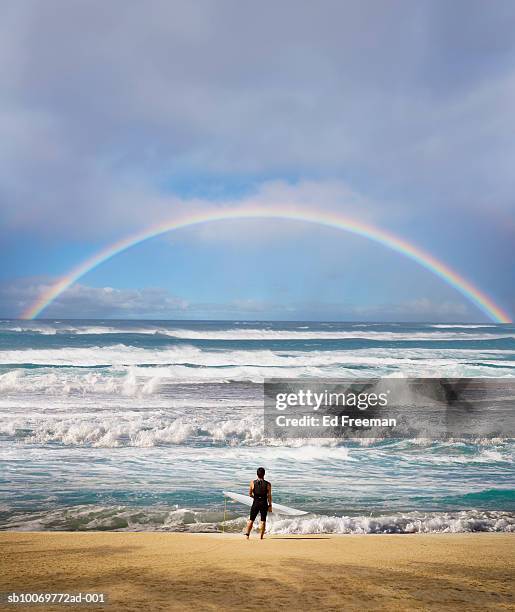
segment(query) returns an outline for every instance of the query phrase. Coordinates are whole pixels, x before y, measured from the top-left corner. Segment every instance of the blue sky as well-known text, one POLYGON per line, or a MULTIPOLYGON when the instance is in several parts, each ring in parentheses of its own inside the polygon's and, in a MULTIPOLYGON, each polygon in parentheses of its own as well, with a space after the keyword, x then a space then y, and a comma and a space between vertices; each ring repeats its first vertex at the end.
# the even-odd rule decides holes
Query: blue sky
MULTIPOLYGON (((445 2, 281 2, 252 6, 230 1, 155 2, 151 5, 91 2, 4 3, 0 9, 0 139, 0 316, 16 316, 57 278, 107 244, 189 209, 207 211, 220 207, 238 208, 250 200, 272 209, 280 204, 341 213, 396 233, 432 253, 475 284, 511 314, 515 312, 514 264, 515 56, 513 2, 445 2)), ((138 245, 87 274, 44 313, 50 317, 110 317, 482 321, 486 317, 451 287, 407 259, 365 239, 296 222, 233 221, 182 230, 138 245)))

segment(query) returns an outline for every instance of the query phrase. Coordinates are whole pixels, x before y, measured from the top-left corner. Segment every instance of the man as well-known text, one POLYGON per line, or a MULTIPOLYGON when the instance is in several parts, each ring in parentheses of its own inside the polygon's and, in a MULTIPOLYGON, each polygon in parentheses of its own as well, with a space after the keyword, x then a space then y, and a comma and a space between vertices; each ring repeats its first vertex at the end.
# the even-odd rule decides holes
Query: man
POLYGON ((266 525, 266 519, 268 511, 272 512, 272 502, 271 483, 265 480, 264 481, 265 471, 264 467, 258 467, 257 472, 258 478, 250 483, 249 494, 254 500, 250 512, 250 518, 247 524, 246 537, 248 539, 253 526, 254 520, 260 512, 261 523, 260 524, 260 539, 263 539, 266 525))

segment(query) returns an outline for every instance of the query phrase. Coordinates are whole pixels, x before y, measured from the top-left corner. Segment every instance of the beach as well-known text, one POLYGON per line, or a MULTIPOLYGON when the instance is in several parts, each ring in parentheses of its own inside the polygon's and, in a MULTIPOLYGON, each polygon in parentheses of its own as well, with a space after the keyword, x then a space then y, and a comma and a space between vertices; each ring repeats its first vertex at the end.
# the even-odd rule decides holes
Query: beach
MULTIPOLYGON (((511 534, 458 534, 273 536, 261 541, 255 537, 249 541, 235 534, 142 533, 126 532, 2 532, 0 536, 1 555, 0 592, 101 592, 107 594, 106 610, 255 610, 260 609, 357 610, 515 610, 513 587, 515 539, 511 534)), ((62 610, 68 606, 44 605, 31 608, 37 610, 62 610)), ((4 609, 20 609, 20 606, 8 606, 4 609)))
MULTIPOLYGON (((0 593, 103 593, 107 598, 106 610, 493 610, 514 609, 511 587, 514 567, 515 497, 513 490, 514 440, 507 434, 500 437, 375 439, 273 439, 263 428, 263 381, 278 376, 296 380, 427 377, 512 378, 515 365, 515 326, 485 325, 122 321, 56 321, 18 322, 0 321, 0 593), (301 516, 269 514, 265 541, 242 538, 249 508, 224 498, 223 491, 245 493, 260 464, 273 484, 273 501, 306 512, 301 516)), ((44 605, 30 610, 64 610, 70 605, 44 605)))

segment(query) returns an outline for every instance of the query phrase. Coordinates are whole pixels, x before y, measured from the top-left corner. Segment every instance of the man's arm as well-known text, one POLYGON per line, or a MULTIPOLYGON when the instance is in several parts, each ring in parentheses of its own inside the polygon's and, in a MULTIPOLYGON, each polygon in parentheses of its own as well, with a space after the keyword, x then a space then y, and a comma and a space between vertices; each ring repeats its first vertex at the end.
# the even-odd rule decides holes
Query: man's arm
POLYGON ((269 482, 268 491, 268 510, 271 511, 272 511, 272 486, 269 482))
POLYGON ((254 483, 252 480, 249 487, 249 496, 253 498, 254 496, 254 483))

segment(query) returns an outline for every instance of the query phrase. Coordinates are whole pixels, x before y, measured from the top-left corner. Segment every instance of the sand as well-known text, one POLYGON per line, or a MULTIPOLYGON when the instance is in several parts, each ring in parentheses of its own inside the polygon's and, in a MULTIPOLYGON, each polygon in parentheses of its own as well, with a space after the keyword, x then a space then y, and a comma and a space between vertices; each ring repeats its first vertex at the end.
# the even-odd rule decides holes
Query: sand
MULTIPOLYGON (((508 534, 471 534, 328 536, 276 536, 260 541, 256 538, 246 542, 240 535, 105 532, 47 533, 2 532, 0 536, 0 592, 24 591, 67 592, 105 592, 110 600, 104 610, 145 610, 149 612, 164 610, 399 610, 515 610, 513 587, 515 556, 515 536, 508 534)), ((32 607, 10 606, 3 609, 64 610, 71 606, 44 606, 32 607)))

